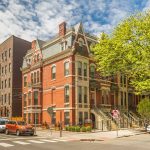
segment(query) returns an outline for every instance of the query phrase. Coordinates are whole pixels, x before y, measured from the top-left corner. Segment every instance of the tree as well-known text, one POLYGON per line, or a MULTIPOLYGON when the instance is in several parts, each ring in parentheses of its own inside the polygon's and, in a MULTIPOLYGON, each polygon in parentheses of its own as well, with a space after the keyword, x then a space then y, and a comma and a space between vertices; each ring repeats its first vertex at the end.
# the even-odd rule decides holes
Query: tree
POLYGON ((150 91, 150 12, 144 12, 146 13, 142 13, 132 16, 131 16, 122 22, 115 28, 114 29, 111 35, 108 35, 104 33, 103 32, 97 44, 91 47, 92 50, 94 55, 93 56, 97 64, 97 70, 102 74, 105 76, 115 75, 119 73, 120 73, 129 77, 131 85, 135 88, 135 90, 140 93, 150 91))
POLYGON ((150 120, 150 100, 148 99, 144 99, 140 101, 137 107, 137 110, 140 115, 141 115, 144 120, 150 120))

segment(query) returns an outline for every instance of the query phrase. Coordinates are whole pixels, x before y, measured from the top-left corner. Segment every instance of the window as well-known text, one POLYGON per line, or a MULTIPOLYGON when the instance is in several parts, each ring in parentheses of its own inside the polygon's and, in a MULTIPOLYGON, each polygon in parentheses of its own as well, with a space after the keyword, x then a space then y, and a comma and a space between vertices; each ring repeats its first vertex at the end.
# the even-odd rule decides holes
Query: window
POLYGON ((121 105, 123 105, 123 92, 121 92, 121 105))
POLYGON ((38 70, 37 72, 37 83, 41 82, 40 81, 40 75, 38 70))
POLYGON ((80 86, 78 86, 78 102, 81 103, 82 103, 82 87, 80 86))
POLYGON ((5 74, 7 74, 7 65, 5 65, 5 74))
POLYGON ((24 95, 24 107, 28 106, 27 105, 27 97, 25 93, 24 95))
POLYGON ((23 114, 23 119, 26 123, 26 114, 23 114))
POLYGON ((56 124, 56 112, 53 112, 52 115, 52 124, 56 124))
POLYGON ((65 62, 64 65, 64 74, 65 76, 69 75, 69 62, 65 62))
POLYGON ((87 63, 84 63, 84 77, 87 77, 87 63))
POLYGON ((69 119, 70 121, 69 112, 64 112, 64 117, 65 125, 69 125, 69 119))
POLYGON ((81 112, 79 112, 79 124, 82 125, 83 121, 82 117, 83 119, 83 113, 81 112))
POLYGON ((82 79, 81 75, 82 77, 82 62, 79 61, 78 64, 78 75, 80 76, 79 79, 82 79))
POLYGON ((9 59, 11 55, 11 48, 9 48, 9 59))
POLYGON ((7 51, 5 51, 5 61, 7 61, 7 51))
POLYGON ((79 39, 78 43, 79 41, 79 51, 82 51, 83 49, 83 43, 84 43, 82 39, 79 39))
POLYGON ((28 105, 31 105, 31 92, 29 92, 28 95, 28 105))
POLYGON ((5 80, 5 89, 7 86, 7 80, 5 80))
POLYGON ((2 76, 4 72, 4 67, 2 67, 2 76))
POLYGON ((64 47, 64 43, 62 43, 61 46, 61 50, 62 52, 65 48, 64 47))
POLYGON ((90 66, 90 77, 93 78, 95 77, 95 66, 90 66))
POLYGON ((2 96, 2 106, 3 104, 3 94, 2 96))
POLYGON ((32 85, 34 81, 33 77, 33 73, 31 73, 31 81, 32 85))
POLYGON ((38 91, 34 91, 34 105, 38 105, 38 91))
POLYGON ((52 79, 56 79, 56 66, 52 66, 51 70, 52 74, 51 75, 52 79))
POLYGON ((7 100, 7 94, 3 95, 5 96, 5 104, 7 100))
POLYGON ((28 86, 27 85, 27 76, 24 76, 24 87, 28 86))
POLYGON ((1 84, 1 89, 3 89, 3 80, 1 84))
POLYGON ((124 94, 124 98, 125 106, 127 105, 126 96, 126 91, 124 94))
POLYGON ((40 58, 38 53, 37 56, 37 61, 39 61, 39 57, 40 58))
POLYGON ((4 53, 2 53, 2 61, 4 61, 4 53))
POLYGON ((11 79, 9 77, 9 81, 8 85, 9 89, 11 85, 11 79))
POLYGON ((11 72, 11 63, 9 63, 9 72, 11 72))
POLYGON ((84 87, 84 103, 87 103, 87 87, 84 87))
POLYGON ((9 106, 10 104, 10 97, 11 99, 10 94, 9 92, 8 100, 9 106))
POLYGON ((36 83, 36 72, 34 72, 34 83, 36 83))
POLYGON ((88 119, 88 112, 84 112, 84 121, 88 119))
POLYGON ((69 101, 69 86, 65 86, 65 103, 68 103, 69 101))
POLYGON ((31 114, 29 112, 28 117, 28 124, 32 123, 31 122, 31 114))

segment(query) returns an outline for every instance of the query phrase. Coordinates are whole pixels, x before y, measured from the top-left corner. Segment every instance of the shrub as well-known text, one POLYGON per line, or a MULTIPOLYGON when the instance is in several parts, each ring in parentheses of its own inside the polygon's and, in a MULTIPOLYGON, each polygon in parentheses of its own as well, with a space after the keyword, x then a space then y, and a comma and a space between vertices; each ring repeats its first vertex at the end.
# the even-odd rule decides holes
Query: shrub
POLYGON ((69 131, 69 127, 67 126, 65 126, 65 130, 68 131, 69 131))
POLYGON ((81 130, 82 132, 86 132, 86 127, 83 126, 82 128, 81 126, 81 130))
POLYGON ((80 127, 78 126, 76 126, 75 129, 76 132, 80 132, 80 127))
POLYGON ((72 126, 72 130, 71 131, 75 132, 75 126, 72 126))
POLYGON ((87 126, 86 129, 86 131, 91 132, 92 129, 91 126, 87 126))
POLYGON ((69 126, 69 131, 72 131, 72 126, 69 126))

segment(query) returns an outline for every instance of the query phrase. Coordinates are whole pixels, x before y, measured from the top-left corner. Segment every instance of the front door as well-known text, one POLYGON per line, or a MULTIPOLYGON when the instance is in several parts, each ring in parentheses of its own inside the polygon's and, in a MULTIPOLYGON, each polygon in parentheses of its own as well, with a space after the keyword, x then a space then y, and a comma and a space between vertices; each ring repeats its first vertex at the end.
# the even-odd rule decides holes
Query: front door
POLYGON ((95 105, 95 92, 91 92, 90 97, 91 106, 92 108, 95 107, 96 103, 95 105))
POLYGON ((92 112, 90 115, 90 117, 92 121, 92 128, 96 128, 96 123, 95 116, 92 112))

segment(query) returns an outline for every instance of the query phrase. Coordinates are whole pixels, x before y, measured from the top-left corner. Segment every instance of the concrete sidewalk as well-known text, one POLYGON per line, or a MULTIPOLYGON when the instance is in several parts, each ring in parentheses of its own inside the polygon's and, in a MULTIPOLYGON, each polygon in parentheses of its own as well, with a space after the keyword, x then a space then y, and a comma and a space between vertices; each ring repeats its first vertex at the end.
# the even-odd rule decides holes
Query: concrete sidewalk
POLYGON ((86 140, 84 141, 89 140, 104 140, 118 138, 137 135, 142 134, 146 133, 144 132, 140 129, 132 130, 134 129, 123 129, 125 130, 111 131, 103 131, 95 130, 91 132, 87 133, 88 132, 76 132, 62 131, 62 137, 60 137, 60 131, 41 130, 39 130, 36 132, 38 136, 44 137, 55 138, 59 138, 69 140, 82 140, 80 141, 86 140))

